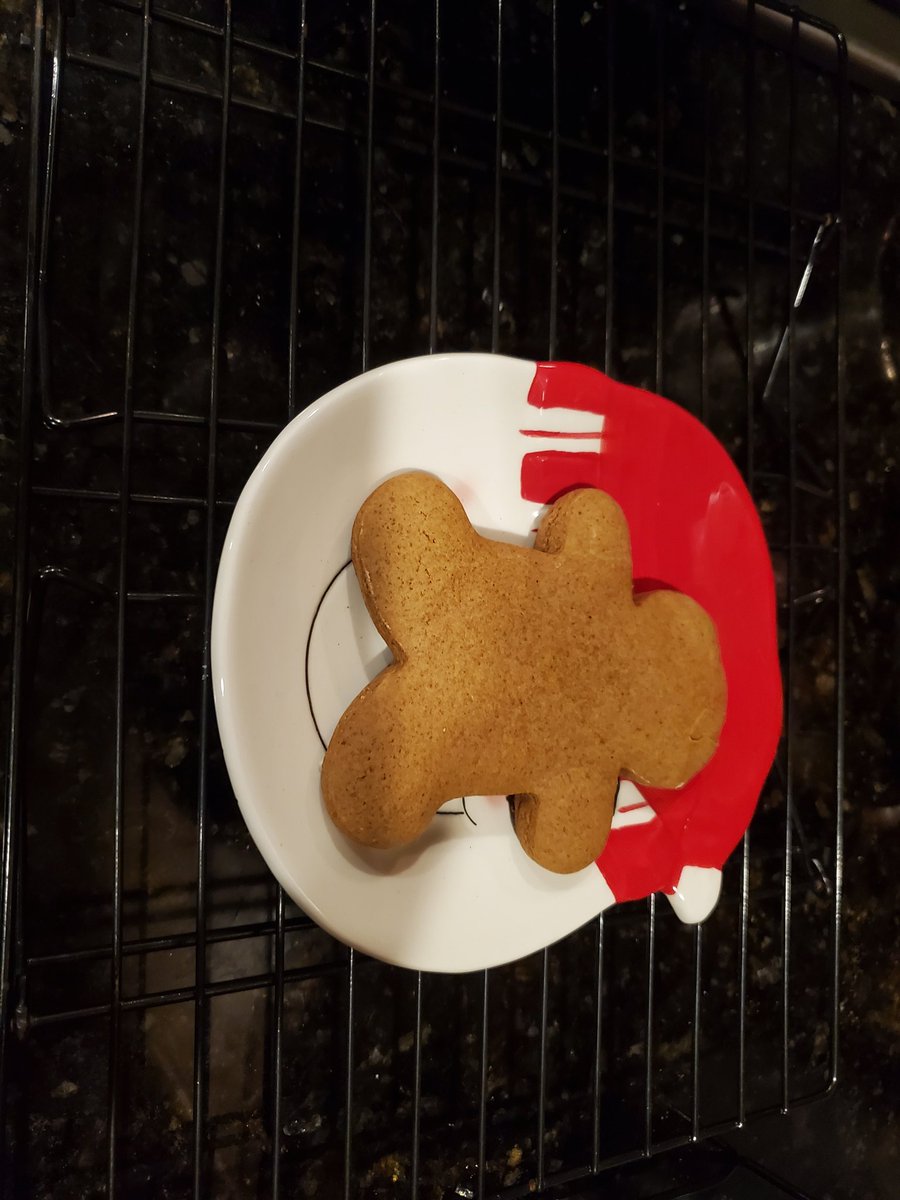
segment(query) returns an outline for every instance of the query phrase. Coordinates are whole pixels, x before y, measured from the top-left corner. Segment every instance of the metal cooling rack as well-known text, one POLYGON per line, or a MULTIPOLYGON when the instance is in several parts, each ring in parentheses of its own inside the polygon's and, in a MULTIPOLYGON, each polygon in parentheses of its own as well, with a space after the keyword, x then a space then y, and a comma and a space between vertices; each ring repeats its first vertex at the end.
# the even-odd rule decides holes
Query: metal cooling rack
POLYGON ((233 0, 99 0, 49 5, 37 0, 32 41, 33 81, 8 772, 4 807, 0 1045, 6 1194, 232 1195, 521 1196, 684 1145, 827 1093, 837 1074, 844 622, 842 223, 847 113, 846 47, 838 31, 781 4, 650 3, 326 4, 243 6, 233 0), (239 488, 271 437, 313 397, 359 371, 405 354, 453 348, 579 359, 670 395, 702 416, 734 454, 762 511, 778 576, 786 702, 785 738, 754 823, 727 867, 721 904, 706 926, 684 930, 659 899, 626 905, 526 962, 460 980, 408 975, 371 962, 329 940, 277 890, 246 837, 222 765, 208 683, 210 614, 218 551, 239 488))

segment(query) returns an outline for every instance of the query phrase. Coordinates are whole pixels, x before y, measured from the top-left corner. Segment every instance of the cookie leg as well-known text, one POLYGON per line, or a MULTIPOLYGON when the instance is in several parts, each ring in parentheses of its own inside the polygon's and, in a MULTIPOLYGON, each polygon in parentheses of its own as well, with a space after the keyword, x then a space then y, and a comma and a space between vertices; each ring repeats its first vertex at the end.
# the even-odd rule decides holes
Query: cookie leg
POLYGON ((575 872, 591 864, 602 852, 610 830, 618 781, 616 773, 611 771, 606 776, 580 769, 572 769, 555 778, 533 794, 515 796, 514 821, 516 833, 523 848, 536 862, 548 869, 561 873, 575 872))
POLYGON ((337 725, 324 759, 321 778, 323 799, 333 822, 352 840, 373 848, 389 848, 410 842, 423 833, 439 805, 456 794, 434 770, 433 738, 438 719, 421 701, 415 706, 406 691, 410 669, 391 665, 350 704, 337 725))

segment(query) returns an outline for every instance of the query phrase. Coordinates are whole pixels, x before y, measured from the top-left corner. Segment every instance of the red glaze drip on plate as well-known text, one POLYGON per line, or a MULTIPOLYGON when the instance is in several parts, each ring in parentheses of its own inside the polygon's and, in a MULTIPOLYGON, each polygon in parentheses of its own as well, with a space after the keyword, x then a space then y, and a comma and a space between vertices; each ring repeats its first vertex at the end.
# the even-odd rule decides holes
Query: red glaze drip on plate
POLYGON ((614 497, 625 512, 631 530, 635 591, 667 586, 688 594, 702 604, 716 622, 728 684, 728 708, 718 750, 708 765, 683 788, 675 790, 640 788, 658 819, 613 830, 598 864, 618 901, 640 898, 658 890, 672 892, 684 866, 721 867, 746 829, 775 753, 782 722, 782 693, 777 646, 774 579, 764 535, 754 504, 732 460, 714 436, 689 413, 657 395, 615 382, 598 371, 576 364, 539 362, 527 402, 539 409, 566 408, 602 416, 600 448, 597 452, 554 450, 524 454, 521 471, 521 493, 529 501, 550 503, 562 493, 580 486, 600 487, 614 497))

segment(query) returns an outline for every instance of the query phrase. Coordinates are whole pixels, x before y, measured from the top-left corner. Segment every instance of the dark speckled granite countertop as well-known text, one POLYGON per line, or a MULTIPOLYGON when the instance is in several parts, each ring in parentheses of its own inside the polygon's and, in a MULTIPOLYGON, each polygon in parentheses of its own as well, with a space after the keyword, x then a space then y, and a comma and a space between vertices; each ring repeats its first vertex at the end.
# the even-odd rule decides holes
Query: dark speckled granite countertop
MULTIPOLYGON (((123 939, 146 947, 124 958, 118 1047, 116 1179, 121 1196, 192 1194, 195 1027, 205 1037, 203 1192, 233 1198, 272 1193, 272 932, 241 938, 234 931, 275 916, 275 890, 237 812, 214 735, 207 750, 209 981, 262 977, 259 985, 211 999, 199 1026, 194 1011, 203 590, 206 534, 218 544, 243 481, 286 416, 359 369, 361 358, 369 6, 310 2, 299 230, 295 377, 289 353, 298 29, 288 6, 237 3, 224 234, 216 517, 208 529, 205 507, 220 107, 222 41, 201 24, 222 20, 214 0, 183 0, 194 26, 153 23, 134 372, 136 405, 159 418, 134 424, 127 586, 136 593, 177 593, 179 603, 136 601, 129 606, 123 703, 123 939), (254 37, 286 51, 273 59, 247 43, 254 37), (145 1007, 140 999, 160 991, 173 1002, 145 1007)), ((113 924, 115 619, 121 426, 116 420, 73 428, 34 423, 29 574, 53 564, 94 588, 48 583, 35 639, 21 780, 24 875, 19 910, 28 981, 17 981, 18 1028, 11 1045, 6 1194, 81 1198, 105 1194, 108 1167, 109 953, 113 924)), ((826 1099, 729 1135, 731 1144, 821 1200, 886 1200, 896 1194, 900 1081, 900 738, 900 381, 900 112, 884 98, 853 88, 848 109, 846 336, 847 607, 845 841, 839 1087, 826 1099)), ((124 374, 140 48, 139 15, 87 0, 69 5, 43 323, 47 351, 37 404, 62 422, 119 408, 124 374)), ((670 6, 665 45, 666 232, 662 382, 667 395, 700 412, 703 126, 712 145, 708 418, 742 469, 748 464, 741 341, 747 298, 743 40, 724 26, 704 58, 698 2, 670 6)), ((796 1090, 828 1080, 834 741, 834 260, 823 255, 798 322, 796 417, 802 448, 798 538, 815 549, 795 582, 812 597, 795 657, 796 793, 806 832, 798 849, 791 1058, 796 1090)), ((370 363, 429 349, 431 266, 431 11, 382 0, 377 29, 370 363)), ((491 346, 495 127, 476 115, 494 104, 493 17, 443 10, 438 349, 491 346)), ((342 1180, 347 1000, 345 951, 288 905, 280 1155, 283 1195, 333 1196, 342 1180)), ((547 59, 550 4, 507 4, 505 24, 500 350, 529 357, 547 356, 551 156, 547 59)), ((606 268, 605 148, 605 8, 595 2, 561 17, 558 355, 603 365, 606 268)), ((641 0, 617 13, 616 255, 613 375, 651 388, 656 381, 656 218, 657 126, 653 6, 641 0)), ((30 124, 31 4, 20 0, 0 12, 0 716, 8 718, 30 124)), ((364 960, 357 963, 353 1195, 410 1195, 416 980, 364 960)), ((422 982, 421 1196, 475 1195, 482 979, 422 982)), ((528 1190, 537 1173, 534 1114, 540 1069, 541 956, 492 975, 487 1185, 528 1190)), ((549 955, 545 1165, 552 1173, 590 1158, 596 931, 588 927, 549 955)), ((747 1057, 749 1107, 778 1102, 781 979, 779 861, 784 809, 783 775, 774 772, 753 827, 747 1057)), ((646 908, 637 904, 609 923, 606 948, 601 1157, 639 1145, 642 1129, 646 908)), ((783 55, 761 48, 757 68, 755 352, 770 362, 787 312, 788 76, 783 55)), ((712 1123, 734 1111, 739 853, 728 866, 724 902, 705 930, 701 1120, 712 1123)), ((692 936, 661 917, 653 1139, 684 1135, 690 1103, 692 936)), ((813 213, 834 208, 835 92, 827 75, 804 69, 798 120, 798 204, 813 213)), ((758 413, 756 494, 785 600, 787 414, 784 372, 758 413)), ((670 1186, 684 1166, 663 1163, 654 1186, 670 1186)), ((809 245, 816 222, 800 219, 797 245, 809 245)), ((627 1194, 607 1177, 590 1194, 627 1194)))

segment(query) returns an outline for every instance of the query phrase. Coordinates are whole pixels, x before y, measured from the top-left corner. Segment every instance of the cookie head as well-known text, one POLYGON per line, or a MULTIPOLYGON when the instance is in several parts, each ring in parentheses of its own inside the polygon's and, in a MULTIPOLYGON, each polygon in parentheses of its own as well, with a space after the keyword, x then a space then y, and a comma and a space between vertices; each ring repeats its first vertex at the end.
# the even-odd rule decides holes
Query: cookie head
POLYGON ((351 550, 353 563, 370 616, 396 659, 403 660, 419 646, 427 643, 445 604, 460 590, 460 577, 469 564, 477 536, 455 494, 434 477, 423 473, 406 473, 390 479, 369 496, 357 514, 352 531, 351 550))

